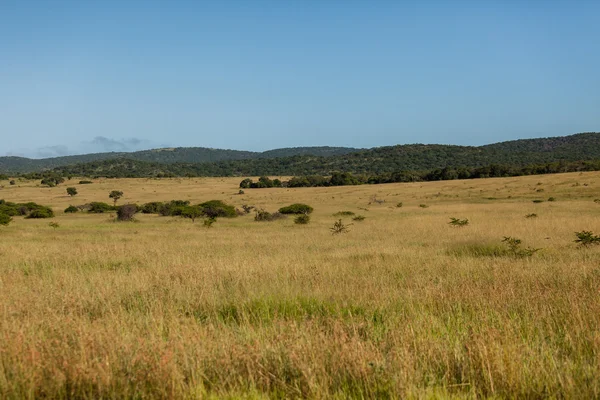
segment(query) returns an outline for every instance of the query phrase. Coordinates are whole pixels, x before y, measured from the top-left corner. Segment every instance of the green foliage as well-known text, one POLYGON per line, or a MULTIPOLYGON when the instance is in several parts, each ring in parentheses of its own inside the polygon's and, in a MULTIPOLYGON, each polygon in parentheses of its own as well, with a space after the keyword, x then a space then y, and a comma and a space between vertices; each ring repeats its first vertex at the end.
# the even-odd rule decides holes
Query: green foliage
POLYGON ((42 207, 44 208, 39 208, 32 211, 24 218, 29 219, 34 219, 53 218, 54 214, 53 210, 47 207, 42 207))
POLYGON ((117 208, 117 220, 126 222, 127 221, 132 221, 134 220, 134 216, 138 211, 138 206, 135 204, 127 204, 121 206, 117 208))
POLYGON ((92 184, 93 182, 89 180, 83 180, 79 181, 80 186, 81 185, 86 184, 92 184))
POLYGON ((67 194, 72 197, 78 194, 77 189, 73 187, 68 187, 66 190, 67 194))
POLYGON ((588 247, 592 245, 599 245, 600 243, 600 236, 598 235, 594 235, 593 232, 589 231, 583 231, 579 232, 575 232, 575 234, 577 238, 574 242, 582 246, 583 247, 588 247))
POLYGON ((41 181, 41 185, 46 185, 50 187, 53 187, 59 184, 64 182, 65 180, 62 176, 53 173, 46 175, 41 181))
POLYGON ((310 221, 310 216, 307 214, 299 214, 301 215, 297 215, 294 219, 294 223, 297 224, 308 224, 310 221))
POLYGON ((114 203, 114 206, 116 206, 117 201, 122 198, 124 194, 123 193, 122 191, 114 190, 109 193, 109 198, 113 199, 114 203))
POLYGON ((529 257, 542 249, 538 248, 530 248, 532 247, 522 248, 521 246, 523 242, 519 239, 515 238, 508 236, 510 237, 505 237, 502 241, 507 247, 508 253, 513 256, 518 257, 529 257))
POLYGON ((308 214, 312 213, 314 209, 310 206, 305 204, 300 203, 296 203, 289 206, 283 207, 278 210, 282 214, 308 214))
POLYGON ((89 204, 89 206, 88 213, 103 213, 115 211, 116 209, 115 207, 103 202, 93 202, 89 204))
POLYGON ((353 224, 344 224, 342 220, 340 219, 334 223, 330 230, 333 235, 335 235, 349 232, 350 231, 348 227, 352 225, 353 224))
POLYGON ((354 221, 360 222, 363 221, 366 217, 362 215, 357 215, 351 219, 354 221))
POLYGON ((203 226, 207 228, 207 229, 212 227, 212 225, 216 222, 216 218, 214 217, 208 217, 203 220, 203 226))
POLYGON ((450 221, 448 224, 455 227, 463 227, 468 225, 469 224, 469 220, 467 219, 462 219, 451 217, 450 216, 450 221))
POLYGON ((354 212, 350 211, 340 211, 335 213, 334 212, 333 216, 354 216, 355 214, 354 212))
POLYGON ((248 178, 246 178, 240 182, 239 187, 243 189, 246 188, 251 188, 252 183, 253 183, 252 179, 248 178))
POLYGON ((271 213, 263 209, 259 209, 261 210, 256 210, 255 218, 255 221, 263 222, 264 221, 272 221, 280 219, 286 218, 286 215, 279 212, 273 213, 271 213))
POLYGON ((203 214, 208 217, 225 217, 230 218, 238 216, 234 206, 227 204, 220 200, 211 200, 206 202, 199 204, 199 206, 202 210, 203 214))
POLYGON ((75 213, 79 211, 80 210, 76 207, 71 205, 65 209, 64 212, 65 213, 75 213))
POLYGON ((158 214, 163 206, 164 206, 164 202, 151 202, 143 204, 140 208, 140 211, 145 214, 158 214))
POLYGON ((23 203, 19 203, 7 202, 4 200, 0 200, 0 213, 5 214, 9 216, 13 216, 26 215, 35 210, 41 209, 42 210, 48 210, 52 211, 49 207, 43 206, 33 202, 23 203))
POLYGON ((203 209, 198 206, 184 206, 181 213, 181 217, 187 218, 192 220, 192 222, 195 222, 195 219, 198 218, 202 217, 204 215, 203 210, 203 209))
POLYGON ((2 213, 0 213, 0 225, 4 226, 8 226, 13 219, 9 215, 2 213))

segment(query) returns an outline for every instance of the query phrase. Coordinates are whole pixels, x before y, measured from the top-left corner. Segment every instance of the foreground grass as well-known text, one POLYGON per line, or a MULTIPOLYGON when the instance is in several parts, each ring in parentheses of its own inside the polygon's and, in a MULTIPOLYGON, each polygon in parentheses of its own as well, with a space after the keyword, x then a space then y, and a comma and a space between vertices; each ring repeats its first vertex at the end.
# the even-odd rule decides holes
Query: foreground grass
POLYGON ((125 191, 126 201, 222 199, 238 205, 248 203, 271 210, 300 200, 316 207, 310 225, 296 227, 291 219, 267 223, 255 223, 250 216, 218 221, 211 230, 185 220, 143 215, 134 223, 113 223, 108 215, 57 215, 58 229, 50 228, 48 222, 18 219, 0 232, 0 398, 148 398, 265 397, 466 398, 489 397, 536 398, 555 397, 600 398, 600 248, 577 249, 572 232, 584 230, 600 231, 600 206, 591 200, 600 197, 600 173, 519 178, 335 188, 247 190, 245 196, 234 195, 239 179, 105 181, 81 187, 80 199, 68 199, 61 188, 44 189, 27 182, 1 192, 7 200, 33 200, 62 210, 70 203, 103 200, 113 188, 125 191), (332 236, 328 229, 343 209, 367 216, 344 235, 332 236), (530 257, 515 257, 502 251, 503 236, 521 237, 525 245, 544 249, 530 257), (470 219, 469 227, 453 228, 446 224, 451 216, 470 219), (535 204, 531 200, 552 196, 558 201, 535 204), (367 205, 372 194, 387 202, 367 205), (534 211, 539 217, 533 220, 523 217, 534 211))

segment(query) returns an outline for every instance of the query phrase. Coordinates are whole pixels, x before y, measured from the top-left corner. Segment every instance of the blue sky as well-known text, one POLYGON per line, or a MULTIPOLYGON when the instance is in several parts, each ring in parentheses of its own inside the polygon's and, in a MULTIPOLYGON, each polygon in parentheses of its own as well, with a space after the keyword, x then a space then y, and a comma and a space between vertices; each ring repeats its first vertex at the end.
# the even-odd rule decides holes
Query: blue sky
POLYGON ((413 143, 439 143, 476 145, 520 138, 566 135, 586 131, 600 131, 600 1, 356 1, 350 0, 256 1, 122 1, 0 0, 0 155, 51 156, 87 152, 174 146, 197 146, 250 150, 319 145, 366 147, 413 143))

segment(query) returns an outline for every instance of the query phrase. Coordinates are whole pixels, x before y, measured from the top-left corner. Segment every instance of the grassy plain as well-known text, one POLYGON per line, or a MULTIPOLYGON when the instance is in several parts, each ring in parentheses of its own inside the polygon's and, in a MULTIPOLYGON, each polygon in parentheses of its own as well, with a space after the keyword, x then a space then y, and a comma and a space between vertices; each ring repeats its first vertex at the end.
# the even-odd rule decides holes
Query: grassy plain
POLYGON ((49 220, 27 220, 15 217, 12 225, 0 228, 0 397, 9 399, 34 398, 296 398, 482 398, 600 398, 600 248, 579 249, 573 242, 575 230, 600 231, 600 179, 600 173, 578 173, 515 178, 323 188, 275 189, 248 189, 238 196, 239 178, 145 179, 98 180, 90 185, 76 185, 77 179, 54 188, 38 187, 36 182, 1 183, 0 197, 10 201, 33 201, 54 207, 59 228, 48 227, 49 220), (65 207, 92 201, 109 201, 108 192, 117 189, 126 193, 120 203, 180 199, 198 202, 217 198, 238 206, 248 203, 271 211, 298 201, 315 207, 310 225, 295 225, 290 218, 273 222, 254 222, 252 215, 218 220, 211 229, 181 218, 139 215, 134 223, 114 223, 109 215, 62 214, 65 207), (334 236, 329 232, 335 212, 347 210, 366 216, 365 221, 353 223, 348 234, 334 236), (523 245, 542 249, 530 257, 516 257, 500 252, 504 235, 523 239, 523 245), (449 217, 469 218, 469 226, 459 228, 448 226, 449 217), (73 199, 66 195, 65 187, 76 186, 80 194, 73 199), (553 197, 557 201, 534 204, 532 200, 553 197), (373 194, 386 203, 367 204, 373 194), (534 212, 538 218, 524 218, 534 212))

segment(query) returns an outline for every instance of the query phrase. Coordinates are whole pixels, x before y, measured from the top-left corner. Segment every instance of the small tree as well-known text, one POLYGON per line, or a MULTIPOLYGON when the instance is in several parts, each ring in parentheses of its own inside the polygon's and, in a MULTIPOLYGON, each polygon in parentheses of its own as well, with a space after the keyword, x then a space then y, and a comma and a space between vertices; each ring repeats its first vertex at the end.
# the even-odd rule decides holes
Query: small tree
POLYGON ((577 238, 574 242, 584 247, 588 247, 592 245, 599 245, 600 243, 600 236, 592 234, 594 233, 590 231, 582 231, 580 232, 575 232, 575 234, 577 238))
POLYGON ((351 224, 344 224, 340 218, 339 220, 334 223, 332 228, 329 229, 333 235, 350 232, 349 231, 348 226, 353 225, 351 224))
POLYGON ((203 211, 200 207, 196 206, 187 206, 182 210, 181 215, 182 217, 191 219, 194 223, 196 218, 202 217, 204 215, 203 211))
POLYGON ((67 194, 72 197, 78 194, 77 189, 73 187, 68 187, 67 189, 66 187, 67 194))
POLYGON ((123 197, 123 192, 121 191, 114 190, 110 192, 109 197, 109 198, 113 199, 114 203, 114 206, 116 206, 118 200, 123 197))

